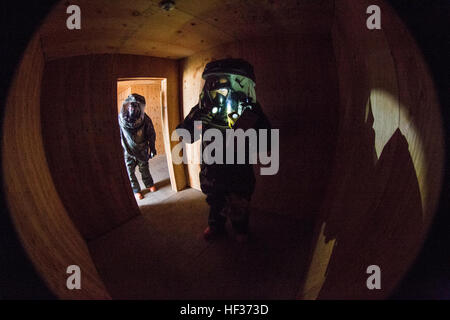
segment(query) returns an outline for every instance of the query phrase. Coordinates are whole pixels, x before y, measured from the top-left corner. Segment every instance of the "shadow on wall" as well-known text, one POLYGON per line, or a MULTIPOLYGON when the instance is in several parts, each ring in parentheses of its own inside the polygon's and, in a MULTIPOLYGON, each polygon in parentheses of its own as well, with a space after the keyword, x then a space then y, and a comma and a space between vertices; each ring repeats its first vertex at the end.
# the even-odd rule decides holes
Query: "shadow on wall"
MULTIPOLYGON (((328 256, 328 263, 322 266, 324 274, 321 288, 315 287, 318 299, 379 299, 385 297, 386 292, 390 292, 404 274, 405 266, 409 266, 412 253, 420 244, 420 237, 416 236, 423 232, 422 205, 418 179, 405 137, 398 128, 385 145, 378 159, 376 149, 376 135, 370 98, 366 108, 366 121, 353 132, 353 143, 357 143, 359 155, 353 163, 354 168, 345 179, 352 182, 347 182, 346 195, 337 195, 341 202, 331 199, 324 204, 323 210, 326 214, 317 224, 320 228, 319 245, 328 256), (369 265, 378 265, 381 270, 381 290, 369 290, 366 285, 367 278, 371 275, 366 272, 369 265)), ((310 269, 314 270, 314 261, 310 269)), ((303 298, 312 298, 307 295, 303 298)))
POLYGON ((432 218, 440 188, 442 168, 442 135, 438 104, 432 82, 419 50, 401 22, 383 1, 378 1, 383 11, 383 28, 379 33, 356 26, 364 26, 366 17, 360 14, 373 2, 367 0, 355 1, 340 0, 335 2, 335 19, 332 29, 332 36, 338 71, 340 97, 339 134, 332 174, 316 227, 315 244, 306 280, 298 297, 305 299, 374 299, 387 298, 411 265, 421 247, 432 218), (367 268, 375 264, 381 268, 381 290, 369 290, 366 284, 368 279, 367 268))

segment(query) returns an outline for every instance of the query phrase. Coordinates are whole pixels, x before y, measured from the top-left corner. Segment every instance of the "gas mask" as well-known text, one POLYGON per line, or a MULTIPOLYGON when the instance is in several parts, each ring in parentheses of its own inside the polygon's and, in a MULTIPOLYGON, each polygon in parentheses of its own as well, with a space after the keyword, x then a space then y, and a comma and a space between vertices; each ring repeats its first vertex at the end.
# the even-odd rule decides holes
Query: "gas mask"
POLYGON ((136 94, 130 94, 125 100, 123 104, 120 116, 121 121, 122 125, 131 128, 136 128, 143 124, 145 113, 145 99, 143 96, 136 94))
POLYGON ((239 59, 226 59, 211 62, 207 65, 203 74, 204 86, 199 98, 199 108, 211 119, 209 123, 212 126, 221 129, 233 128, 235 123, 246 109, 251 109, 256 102, 255 84, 254 79, 253 69, 249 63, 239 59))
POLYGON ((132 102, 127 105, 127 118, 130 120, 128 121, 133 123, 135 122, 140 118, 141 114, 141 110, 138 102, 132 102))
POLYGON ((220 128, 232 128, 246 108, 252 108, 252 104, 256 102, 254 87, 254 82, 250 79, 244 76, 229 74, 214 74, 206 77, 205 84, 201 93, 199 106, 204 112, 208 112, 212 118, 211 124, 220 128))

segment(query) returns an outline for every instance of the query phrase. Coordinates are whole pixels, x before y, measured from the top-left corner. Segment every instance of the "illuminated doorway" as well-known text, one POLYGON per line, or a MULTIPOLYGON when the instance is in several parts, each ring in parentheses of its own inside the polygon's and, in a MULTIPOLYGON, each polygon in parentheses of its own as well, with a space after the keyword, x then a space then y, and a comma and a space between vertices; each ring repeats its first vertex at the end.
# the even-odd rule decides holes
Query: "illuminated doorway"
POLYGON ((131 94, 138 94, 144 97, 146 101, 145 113, 149 116, 152 121, 155 130, 156 136, 155 146, 157 153, 155 157, 149 160, 149 168, 157 190, 151 193, 145 186, 138 168, 137 167, 135 173, 142 190, 142 194, 144 198, 138 201, 138 206, 151 205, 163 201, 175 193, 171 187, 171 178, 169 174, 169 165, 167 155, 171 147, 165 144, 164 133, 163 108, 166 98, 167 87, 165 78, 133 78, 131 79, 119 79, 117 82, 117 112, 120 113, 124 100, 131 94))

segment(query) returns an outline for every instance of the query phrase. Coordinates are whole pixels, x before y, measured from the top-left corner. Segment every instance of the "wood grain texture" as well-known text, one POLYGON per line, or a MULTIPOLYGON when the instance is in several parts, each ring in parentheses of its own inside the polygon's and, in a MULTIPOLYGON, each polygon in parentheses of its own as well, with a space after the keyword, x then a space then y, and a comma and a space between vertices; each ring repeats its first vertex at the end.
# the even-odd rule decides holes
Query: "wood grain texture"
POLYGON ((442 130, 437 100, 430 78, 418 51, 406 29, 388 5, 382 1, 358 1, 337 0, 335 20, 332 32, 339 77, 340 103, 339 117, 340 125, 333 171, 317 225, 317 238, 311 261, 310 271, 298 298, 319 299, 385 299, 401 279, 418 253, 433 216, 440 190, 443 160, 442 130), (380 6, 382 13, 382 30, 368 30, 365 25, 367 16, 363 14, 368 6, 374 4, 380 6), (366 268, 370 265, 379 265, 382 272, 382 290, 368 290, 366 286, 366 268))
MULTIPOLYGON (((443 162, 443 138, 437 98, 428 70, 414 41, 393 11, 382 0, 290 1, 181 1, 173 13, 160 12, 156 0, 116 1, 84 1, 73 1, 82 7, 83 31, 68 32, 65 26, 65 2, 56 6, 29 47, 13 84, 5 111, 5 125, 3 135, 3 178, 10 211, 19 236, 35 267, 57 297, 71 299, 110 298, 92 262, 85 243, 121 225, 139 214, 123 164, 116 113, 117 78, 161 77, 168 90, 162 101, 162 121, 167 129, 162 135, 166 144, 174 145, 169 138, 181 118, 197 103, 203 68, 210 60, 228 57, 245 58, 254 65, 257 79, 257 96, 274 127, 280 129, 280 170, 277 176, 258 177, 253 205, 271 213, 291 215, 300 219, 316 219, 316 236, 311 251, 310 266, 297 297, 311 299, 371 299, 386 298, 408 269, 421 246, 433 216, 441 186, 443 162), (82 291, 67 291, 65 268, 70 264, 80 264, 84 275, 82 291), (380 265, 382 272, 382 291, 368 291, 366 285, 366 267, 373 264, 380 265), (382 8, 382 30, 366 30, 366 8, 374 3, 382 8), (160 56, 166 59, 119 53, 160 56)), ((187 186, 183 166, 168 166, 174 190, 187 186)), ((190 185, 198 188, 198 165, 188 167, 190 185)), ((198 153, 193 146, 192 155, 198 153)))
POLYGON ((41 134, 40 104, 41 84, 42 73, 44 68, 44 58, 40 45, 39 38, 35 36, 26 50, 11 87, 4 115, 3 140, 2 150, 3 160, 3 176, 9 208, 18 234, 24 247, 38 272, 55 295, 63 299, 108 299, 109 295, 106 290, 91 259, 88 249, 85 242, 69 217, 63 203, 59 197, 48 166, 41 134), (67 267, 73 264, 80 266, 82 274, 82 290, 68 290, 66 286, 66 280, 68 276, 66 272, 67 267))
MULTIPOLYGON (((254 67, 256 76, 256 96, 274 129, 280 129, 280 170, 275 176, 261 176, 257 167, 257 186, 252 201, 252 205, 262 210, 281 215, 291 215, 299 218, 312 219, 316 217, 321 205, 331 168, 338 125, 338 94, 337 77, 332 47, 331 38, 326 35, 303 35, 286 37, 263 37, 241 42, 222 45, 213 49, 204 51, 182 60, 180 69, 182 73, 183 112, 185 116, 197 102, 202 82, 201 76, 206 63, 212 60, 231 57, 247 59, 254 67)), ((189 165, 189 178, 191 187, 199 188, 198 165, 189 165)), ((198 146, 193 146, 189 151, 190 159, 199 152, 198 146)))
POLYGON ((428 224, 432 218, 440 194, 443 175, 444 142, 443 137, 443 126, 440 107, 435 87, 431 75, 419 48, 405 26, 400 19, 395 18, 395 13, 390 7, 386 7, 385 12, 387 16, 391 18, 391 23, 385 26, 386 39, 389 44, 397 72, 398 81, 400 110, 399 117, 399 127, 409 144, 409 149, 420 188, 424 223, 428 224))
POLYGON ((131 87, 129 86, 122 87, 118 85, 118 90, 117 107, 117 111, 119 115, 123 102, 131 93, 131 87))
MULTIPOLYGON (((93 239, 124 223, 130 219, 140 214, 139 210, 132 194, 125 168, 117 121, 117 79, 131 77, 154 77, 167 78, 169 116, 178 120, 178 68, 175 61, 147 57, 112 55, 90 55, 51 61, 45 66, 42 90, 42 131, 48 163, 59 194, 70 216, 85 239, 93 239)), ((171 166, 173 175, 178 174, 174 188, 184 188, 184 168, 171 166)))
POLYGON ((69 2, 80 7, 82 16, 81 22, 82 26, 81 30, 70 30, 66 28, 66 19, 70 16, 66 13, 67 1, 60 1, 46 19, 40 32, 44 53, 48 59, 56 59, 70 56, 113 53, 145 55, 174 59, 190 56, 196 52, 234 41, 250 39, 261 35, 327 33, 331 26, 333 7, 333 0, 287 0, 283 1, 253 0, 249 1, 231 0, 225 1, 213 0, 177 1, 175 8, 168 12, 159 8, 159 0, 94 0, 77 0, 69 2))

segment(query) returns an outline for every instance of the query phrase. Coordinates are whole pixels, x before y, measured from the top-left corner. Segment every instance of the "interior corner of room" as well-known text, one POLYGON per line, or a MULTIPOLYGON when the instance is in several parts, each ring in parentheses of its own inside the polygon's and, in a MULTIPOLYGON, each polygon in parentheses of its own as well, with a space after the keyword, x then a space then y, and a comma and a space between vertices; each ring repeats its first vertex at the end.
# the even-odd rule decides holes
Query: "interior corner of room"
MULTIPOLYGON (((417 45, 393 10, 382 0, 375 1, 383 7, 383 31, 369 32, 363 28, 370 0, 283 1, 279 6, 270 1, 222 1, 218 0, 178 1, 171 12, 160 8, 159 1, 101 0, 78 0, 83 16, 82 33, 64 28, 67 15, 64 0, 54 7, 30 42, 14 78, 5 112, 3 169, 9 207, 19 237, 39 275, 55 295, 62 299, 160 299, 168 298, 185 299, 248 299, 385 298, 394 289, 416 256, 434 215, 442 182, 443 142, 439 105, 433 83, 417 45), (170 134, 198 101, 202 72, 207 62, 226 57, 244 58, 255 66, 257 97, 274 128, 280 129, 280 172, 275 176, 257 176, 257 188, 252 201, 256 240, 246 249, 221 242, 210 246, 197 238, 207 220, 207 207, 200 189, 199 164, 177 165, 172 164, 170 134), (159 160, 153 170, 161 169, 159 194, 150 195, 140 207, 134 198, 124 164, 117 119, 122 100, 131 93, 143 94, 148 102, 147 113, 155 122, 159 160), (384 266, 385 291, 369 292, 357 283, 367 275, 359 267, 375 260, 384 266), (74 262, 81 266, 86 279, 82 290, 67 291, 65 268, 74 262), (361 253, 349 259, 347 252, 361 253), (209 286, 211 278, 218 286, 209 286)), ((199 143, 186 149, 190 157, 198 153, 199 143)))

